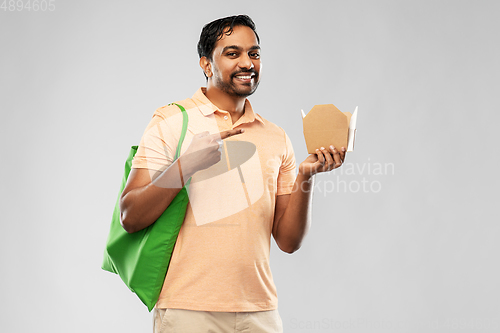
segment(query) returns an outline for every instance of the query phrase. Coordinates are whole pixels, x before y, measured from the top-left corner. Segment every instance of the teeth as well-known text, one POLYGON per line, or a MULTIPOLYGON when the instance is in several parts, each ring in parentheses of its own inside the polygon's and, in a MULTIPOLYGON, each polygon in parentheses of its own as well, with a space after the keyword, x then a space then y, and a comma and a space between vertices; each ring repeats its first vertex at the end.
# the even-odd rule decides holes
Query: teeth
POLYGON ((237 78, 242 79, 251 79, 251 76, 236 76, 237 78))

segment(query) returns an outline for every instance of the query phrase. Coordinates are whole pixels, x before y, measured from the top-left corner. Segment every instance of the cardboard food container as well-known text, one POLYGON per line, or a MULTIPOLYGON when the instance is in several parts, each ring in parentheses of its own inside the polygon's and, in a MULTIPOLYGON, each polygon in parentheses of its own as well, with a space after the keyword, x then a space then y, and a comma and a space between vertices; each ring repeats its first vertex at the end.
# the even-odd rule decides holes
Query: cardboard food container
POLYGON ((346 147, 348 152, 354 151, 354 143, 356 131, 356 124, 358 107, 356 107, 353 113, 347 112, 342 112, 332 104, 324 104, 322 105, 316 105, 305 115, 303 110, 301 110, 303 121, 303 130, 307 148, 309 154, 315 154, 316 149, 323 147, 327 148, 332 144, 338 151, 342 147, 346 147))

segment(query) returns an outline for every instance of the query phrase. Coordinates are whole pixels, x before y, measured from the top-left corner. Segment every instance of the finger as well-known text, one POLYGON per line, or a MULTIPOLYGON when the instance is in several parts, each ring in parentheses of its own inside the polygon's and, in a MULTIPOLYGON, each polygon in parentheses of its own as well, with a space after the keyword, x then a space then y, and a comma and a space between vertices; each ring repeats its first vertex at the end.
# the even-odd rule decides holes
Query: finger
POLYGON ((332 154, 334 161, 333 169, 340 167, 342 164, 342 162, 341 157, 339 152, 334 146, 330 146, 330 150, 332 153, 332 154))
POLYGON ((316 153, 318 160, 319 163, 321 163, 321 165, 323 168, 326 162, 325 158, 322 152, 318 149, 316 149, 316 153))
POLYGON ((219 150, 217 151, 222 152, 222 149, 224 145, 223 141, 220 139, 214 139, 216 140, 211 140, 208 144, 211 149, 215 151, 215 150, 219 150))
POLYGON ((213 148, 213 150, 217 150, 220 152, 221 152, 224 145, 224 144, 223 140, 219 137, 219 133, 217 133, 210 136, 210 140, 208 143, 209 146, 213 148))
POLYGON ((244 131, 244 129, 233 129, 231 130, 223 131, 219 133, 215 134, 218 136, 222 139, 228 138, 228 137, 243 133, 244 131))
POLYGON ((331 170, 335 162, 330 153, 326 148, 322 147, 320 149, 324 155, 326 159, 326 162, 325 167, 327 170, 331 170))
POLYGON ((194 136, 203 137, 208 136, 210 134, 209 131, 204 131, 199 133, 198 133, 194 136))
POLYGON ((341 150, 340 155, 342 164, 343 162, 344 164, 346 152, 346 148, 344 147, 342 147, 341 150))

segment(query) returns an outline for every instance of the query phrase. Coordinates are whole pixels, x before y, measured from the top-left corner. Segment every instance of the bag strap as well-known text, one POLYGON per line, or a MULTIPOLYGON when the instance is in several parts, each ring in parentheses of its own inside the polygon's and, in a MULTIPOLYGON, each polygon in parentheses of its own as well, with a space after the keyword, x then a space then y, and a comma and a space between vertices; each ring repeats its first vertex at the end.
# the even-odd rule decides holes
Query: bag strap
MULTIPOLYGON (((178 145, 176 151, 175 158, 174 160, 178 159, 180 156, 181 147, 185 137, 187 131, 188 123, 188 116, 187 112, 183 106, 179 104, 175 103, 171 103, 170 105, 174 104, 178 106, 183 116, 183 122, 181 134, 178 145)), ((191 180, 191 176, 185 184, 184 184, 186 188, 188 188, 190 184, 191 180)))
POLYGON ((182 144, 184 140, 188 125, 188 115, 184 107, 176 103, 171 103, 170 105, 174 104, 178 106, 180 109, 182 113, 183 117, 183 124, 181 134, 178 145, 176 150, 175 159, 175 160, 179 158, 182 144))

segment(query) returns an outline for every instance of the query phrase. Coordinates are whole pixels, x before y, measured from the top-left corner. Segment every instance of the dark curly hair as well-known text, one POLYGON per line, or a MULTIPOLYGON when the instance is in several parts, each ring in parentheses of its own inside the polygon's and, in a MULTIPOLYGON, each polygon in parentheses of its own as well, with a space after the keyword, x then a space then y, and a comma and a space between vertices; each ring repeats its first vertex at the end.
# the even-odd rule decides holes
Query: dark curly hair
POLYGON ((229 35, 232 33, 235 26, 246 26, 252 29, 256 36, 258 42, 260 45, 260 40, 256 30, 255 24, 249 16, 245 15, 239 15, 235 16, 231 16, 219 19, 209 23, 204 26, 201 33, 197 48, 198 52, 200 58, 205 57, 212 61, 212 55, 216 42, 222 38, 224 34, 229 35))

